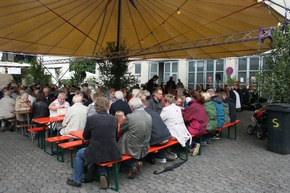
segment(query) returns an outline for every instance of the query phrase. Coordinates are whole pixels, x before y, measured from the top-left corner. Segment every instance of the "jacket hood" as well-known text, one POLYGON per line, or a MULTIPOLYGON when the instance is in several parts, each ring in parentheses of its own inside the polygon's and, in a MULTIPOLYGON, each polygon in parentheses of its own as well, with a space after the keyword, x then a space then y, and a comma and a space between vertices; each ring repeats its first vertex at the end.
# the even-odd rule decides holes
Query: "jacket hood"
POLYGON ((211 100, 220 104, 224 101, 223 100, 222 97, 218 96, 213 96, 212 95, 211 100))

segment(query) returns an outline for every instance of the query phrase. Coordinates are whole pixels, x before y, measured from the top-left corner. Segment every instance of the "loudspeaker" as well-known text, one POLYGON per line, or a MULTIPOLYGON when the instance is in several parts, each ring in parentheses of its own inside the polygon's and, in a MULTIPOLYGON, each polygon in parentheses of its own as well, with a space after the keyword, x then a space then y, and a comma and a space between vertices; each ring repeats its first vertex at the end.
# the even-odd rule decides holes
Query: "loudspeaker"
POLYGON ((220 82, 221 78, 220 74, 216 74, 215 76, 216 80, 219 80, 220 82))

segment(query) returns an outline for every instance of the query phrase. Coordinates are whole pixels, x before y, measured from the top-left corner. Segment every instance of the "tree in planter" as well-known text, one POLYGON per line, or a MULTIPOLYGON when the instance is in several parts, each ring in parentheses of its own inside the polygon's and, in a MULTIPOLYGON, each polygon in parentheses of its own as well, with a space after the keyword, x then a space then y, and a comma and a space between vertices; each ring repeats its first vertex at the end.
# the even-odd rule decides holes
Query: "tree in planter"
POLYGON ((285 26, 275 28, 272 32, 272 38, 273 42, 272 43, 273 49, 269 55, 265 56, 266 64, 261 71, 257 76, 258 90, 262 95, 267 97, 274 102, 286 103, 290 103, 290 25, 283 25, 285 26))
POLYGON ((95 65, 96 65, 94 61, 90 59, 82 58, 76 58, 78 59, 71 60, 70 63, 70 71, 74 71, 74 73, 71 78, 70 80, 70 84, 73 85, 79 85, 83 82, 86 77, 86 71, 93 73, 95 73, 95 65))
POLYGON ((43 86, 46 84, 48 84, 50 80, 50 76, 44 74, 44 69, 40 61, 39 63, 35 62, 33 62, 32 61, 31 66, 24 70, 23 74, 24 78, 24 79, 27 85, 37 84, 43 86))
POLYGON ((101 87, 114 88, 118 90, 118 89, 123 88, 131 88, 136 82, 135 77, 129 73, 128 72, 128 62, 129 62, 128 58, 123 56, 126 56, 128 52, 126 47, 126 43, 127 42, 123 41, 118 48, 116 42, 107 42, 106 46, 101 52, 102 55, 108 56, 109 59, 101 59, 97 60, 98 68, 100 72, 100 81, 96 82, 97 85, 101 87), (115 54, 116 52, 116 58, 110 58, 114 52, 115 54))

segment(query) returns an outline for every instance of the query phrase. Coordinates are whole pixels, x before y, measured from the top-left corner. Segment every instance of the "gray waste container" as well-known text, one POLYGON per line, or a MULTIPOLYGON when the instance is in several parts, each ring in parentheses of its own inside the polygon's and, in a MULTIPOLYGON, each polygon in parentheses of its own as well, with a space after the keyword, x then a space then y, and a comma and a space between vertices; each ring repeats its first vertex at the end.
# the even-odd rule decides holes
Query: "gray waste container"
POLYGON ((290 153, 290 104, 278 103, 277 104, 273 104, 266 106, 267 114, 268 114, 266 126, 268 130, 268 139, 267 148, 269 151, 285 155, 290 153))

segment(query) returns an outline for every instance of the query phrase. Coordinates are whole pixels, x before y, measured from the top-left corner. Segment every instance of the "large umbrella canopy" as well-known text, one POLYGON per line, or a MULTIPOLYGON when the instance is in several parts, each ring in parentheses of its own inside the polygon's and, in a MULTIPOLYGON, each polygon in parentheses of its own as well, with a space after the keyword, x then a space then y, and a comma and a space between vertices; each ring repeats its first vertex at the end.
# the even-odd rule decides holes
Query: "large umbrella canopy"
MULTIPOLYGON (((140 55, 146 58, 216 58, 254 54, 258 52, 258 31, 254 34, 256 40, 248 42, 246 36, 244 40, 229 44, 212 45, 206 42, 206 46, 194 46, 197 40, 213 37, 260 29, 266 27, 275 26, 281 18, 279 14, 264 3, 259 3, 255 0, 8 0, 0 2, 0 50, 22 53, 71 56, 95 56, 106 46, 106 42, 118 41, 126 41, 127 47, 130 51, 139 50, 135 53, 142 53, 144 49, 150 49, 159 46, 156 54, 140 55), (185 47, 170 52, 171 47, 180 42, 188 42, 185 47)), ((269 43, 265 41, 263 45, 259 47, 265 50, 269 49, 269 43)))

